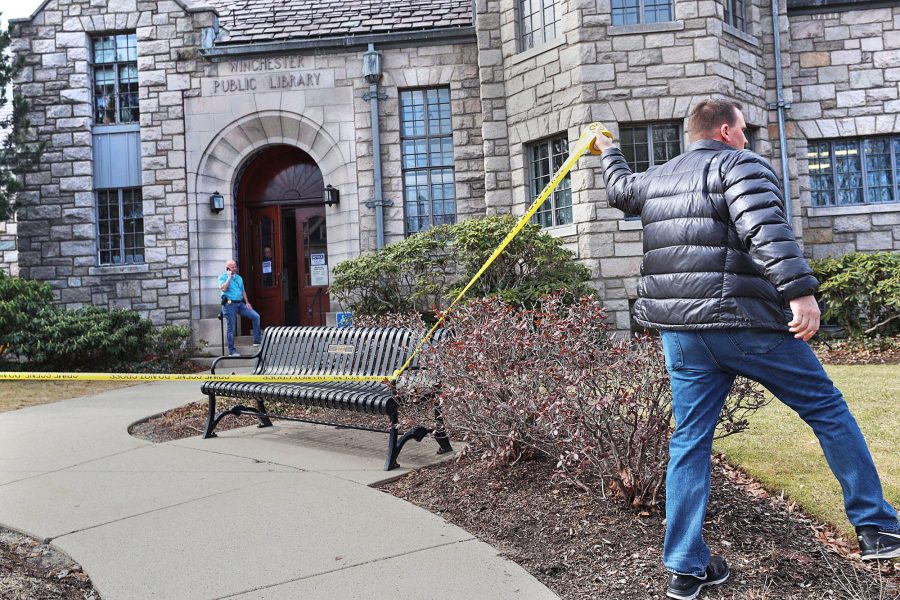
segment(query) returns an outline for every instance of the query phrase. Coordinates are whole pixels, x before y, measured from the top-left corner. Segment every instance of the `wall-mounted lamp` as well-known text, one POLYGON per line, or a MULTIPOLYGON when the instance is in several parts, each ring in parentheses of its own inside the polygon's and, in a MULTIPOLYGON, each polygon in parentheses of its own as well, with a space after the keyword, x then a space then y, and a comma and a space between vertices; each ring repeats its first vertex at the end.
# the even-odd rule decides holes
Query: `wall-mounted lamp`
POLYGON ((377 84, 380 80, 382 76, 382 61, 381 54, 378 52, 370 45, 370 50, 363 54, 363 74, 366 81, 371 84, 377 84))
POLYGON ((329 206, 333 206, 339 204, 339 190, 335 188, 329 184, 324 188, 323 199, 325 205, 329 206))
POLYGON ((224 197, 217 191, 212 195, 210 197, 210 211, 214 213, 218 213, 225 209, 225 204, 224 197))

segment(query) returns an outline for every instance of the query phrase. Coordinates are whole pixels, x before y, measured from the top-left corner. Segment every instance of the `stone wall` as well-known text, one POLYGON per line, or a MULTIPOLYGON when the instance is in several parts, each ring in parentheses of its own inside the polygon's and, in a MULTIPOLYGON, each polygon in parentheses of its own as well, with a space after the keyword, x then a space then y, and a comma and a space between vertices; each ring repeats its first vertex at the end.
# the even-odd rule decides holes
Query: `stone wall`
POLYGON ((805 220, 803 235, 807 254, 814 258, 857 251, 900 250, 900 203, 818 207, 811 206, 808 162, 805 158, 808 140, 866 137, 900 133, 900 6, 874 8, 861 6, 852 10, 791 15, 791 71, 795 84, 795 101, 789 113, 798 126, 796 150, 801 199, 805 220))
POLYGON ((6 221, 0 221, 0 270, 10 275, 16 276, 19 275, 17 241, 17 223, 14 217, 6 221))
POLYGON ((19 88, 32 105, 31 120, 40 138, 50 141, 39 171, 27 176, 18 223, 20 275, 49 282, 58 301, 69 307, 91 304, 134 310, 156 323, 190 324, 190 307, 183 96, 197 89, 199 31, 213 23, 213 12, 189 10, 178 1, 114 0, 103 4, 91 0, 52 0, 30 21, 16 23, 14 50, 26 58, 19 88), (92 129, 93 122, 90 61, 91 35, 135 30, 138 42, 141 162, 145 243, 145 264, 127 266, 98 266, 96 203, 93 180, 92 129))

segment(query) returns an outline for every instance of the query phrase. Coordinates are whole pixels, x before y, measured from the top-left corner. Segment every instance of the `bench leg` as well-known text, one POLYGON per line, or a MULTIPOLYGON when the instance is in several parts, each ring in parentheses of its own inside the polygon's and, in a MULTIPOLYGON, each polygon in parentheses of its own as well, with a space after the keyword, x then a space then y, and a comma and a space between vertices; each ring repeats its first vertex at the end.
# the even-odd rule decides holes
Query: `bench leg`
POLYGON ((399 466, 397 462, 397 457, 399 454, 400 448, 397 447, 397 432, 398 424, 396 416, 391 416, 391 424, 389 429, 388 444, 388 452, 385 464, 384 470, 389 471, 399 466))
POLYGON ((437 454, 443 454, 454 451, 451 445, 444 426, 444 421, 441 409, 438 403, 436 401, 434 409, 436 428, 434 432, 434 437, 439 445, 439 448, 437 454))
POLYGON ((266 411, 264 404, 262 400, 256 400, 256 406, 259 413, 263 413, 258 418, 260 422, 258 426, 259 428, 268 427, 272 427, 272 423, 269 417, 263 415, 266 411))
POLYGON ((219 421, 215 417, 216 399, 214 394, 208 394, 208 415, 207 422, 203 438, 206 439, 216 437, 214 430, 219 421))

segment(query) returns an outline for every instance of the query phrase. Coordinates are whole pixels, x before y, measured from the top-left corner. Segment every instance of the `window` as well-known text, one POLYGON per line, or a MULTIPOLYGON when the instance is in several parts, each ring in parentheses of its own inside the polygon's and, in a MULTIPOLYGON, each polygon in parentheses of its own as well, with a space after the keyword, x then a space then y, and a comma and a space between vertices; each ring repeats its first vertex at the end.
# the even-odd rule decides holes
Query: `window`
POLYGON ((103 36, 93 39, 94 107, 95 123, 100 124, 111 124, 134 123, 139 121, 137 53, 136 34, 131 33, 103 36))
POLYGON ((144 262, 144 240, 143 229, 142 196, 140 188, 98 189, 97 196, 99 250, 99 264, 106 265, 136 264, 144 262))
POLYGON ((407 234, 425 230, 436 225, 456 223, 456 209, 453 146, 450 92, 448 88, 406 90, 400 93, 401 115, 401 158, 404 186, 404 211, 407 234))
POLYGON ((520 26, 521 52, 556 38, 558 34, 559 13, 557 4, 557 0, 521 0, 519 5, 520 13, 520 26))
POLYGON ((725 22, 728 24, 741 31, 746 31, 746 0, 725 0, 725 22))
POLYGON ((638 125, 623 125, 620 129, 620 139, 622 152, 633 172, 642 172, 651 167, 661 165, 681 153, 681 140, 680 127, 678 123, 654 123, 638 125))
POLYGON ((809 162, 810 184, 813 206, 824 206, 895 202, 900 200, 900 190, 898 186, 898 172, 900 168, 900 136, 814 141, 809 142, 807 158, 809 162))
MULTIPOLYGON (((564 134, 556 137, 539 142, 529 146, 531 193, 532 199, 536 199, 550 181, 553 175, 568 158, 568 140, 564 134)), ((543 227, 549 227, 573 223, 572 208, 571 181, 568 173, 532 218, 532 222, 543 227)))
POLYGON ((672 0, 612 0, 612 25, 615 26, 672 21, 672 0))
MULTIPOLYGON (((661 165, 682 152, 680 128, 679 123, 657 123, 637 125, 623 125, 620 129, 620 143, 621 149, 631 169, 635 173, 645 171, 651 167, 661 165)), ((626 213, 625 220, 636 220, 640 216, 626 213)))

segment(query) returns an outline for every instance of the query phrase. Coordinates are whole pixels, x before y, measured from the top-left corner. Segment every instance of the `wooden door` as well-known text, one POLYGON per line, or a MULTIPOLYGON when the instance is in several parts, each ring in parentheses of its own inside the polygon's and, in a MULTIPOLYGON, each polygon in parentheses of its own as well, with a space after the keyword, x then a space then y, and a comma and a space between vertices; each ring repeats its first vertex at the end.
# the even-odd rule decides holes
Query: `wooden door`
POLYGON ((310 326, 325 326, 327 312, 331 309, 328 294, 329 273, 328 275, 327 232, 324 206, 299 208, 295 210, 295 219, 297 246, 297 272, 300 300, 300 324, 310 326))
POLYGON ((253 295, 250 300, 255 310, 260 314, 262 328, 284 324, 284 292, 282 275, 283 254, 281 228, 280 207, 276 206, 257 206, 249 208, 249 257, 252 282, 251 288, 253 295))

